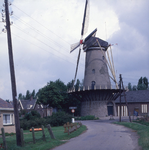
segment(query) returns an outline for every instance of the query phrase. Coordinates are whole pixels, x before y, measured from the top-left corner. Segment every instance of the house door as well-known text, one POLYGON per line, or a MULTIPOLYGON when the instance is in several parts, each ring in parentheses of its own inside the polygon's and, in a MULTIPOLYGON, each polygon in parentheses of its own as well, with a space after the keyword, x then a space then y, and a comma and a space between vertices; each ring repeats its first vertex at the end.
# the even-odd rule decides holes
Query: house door
POLYGON ((107 105, 108 115, 109 117, 109 115, 113 115, 113 103, 111 102, 110 101, 107 105))

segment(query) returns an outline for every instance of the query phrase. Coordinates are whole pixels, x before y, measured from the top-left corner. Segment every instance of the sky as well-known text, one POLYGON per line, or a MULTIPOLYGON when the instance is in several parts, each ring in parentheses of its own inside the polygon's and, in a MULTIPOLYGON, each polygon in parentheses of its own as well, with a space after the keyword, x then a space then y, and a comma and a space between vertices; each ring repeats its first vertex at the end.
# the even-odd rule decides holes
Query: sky
MULTIPOLYGON (((74 77, 78 53, 78 49, 71 53, 70 52, 70 45, 79 41, 81 36, 81 29, 85 4, 85 0, 17 0, 10 0, 11 4, 9 7, 9 12, 13 11, 13 15, 9 17, 12 23, 11 28, 14 63, 17 89, 17 94, 21 93, 25 96, 27 89, 31 92, 35 89, 36 92, 43 87, 49 82, 59 79, 66 84, 71 81, 74 77)), ((88 30, 84 37, 85 37, 96 28, 97 28, 96 36, 106 41, 110 44, 114 44, 112 50, 117 81, 119 81, 119 75, 121 73, 125 87, 130 81, 132 85, 137 85, 138 80, 141 76, 149 78, 149 34, 149 22, 148 18, 149 10, 149 0, 91 0, 89 2, 89 13, 88 30)), ((12 96, 10 75, 7 40, 7 33, 1 32, 4 27, 5 23, 0 22, 0 97, 5 100, 7 99, 12 100, 12 96)), ((77 78, 81 80, 84 78, 85 56, 85 52, 82 51, 78 71, 77 78)), ((5 8, 3 6, 4 1, 0 0, 0 11, 5 8)), ((0 20, 3 18, 0 15, 0 20)))

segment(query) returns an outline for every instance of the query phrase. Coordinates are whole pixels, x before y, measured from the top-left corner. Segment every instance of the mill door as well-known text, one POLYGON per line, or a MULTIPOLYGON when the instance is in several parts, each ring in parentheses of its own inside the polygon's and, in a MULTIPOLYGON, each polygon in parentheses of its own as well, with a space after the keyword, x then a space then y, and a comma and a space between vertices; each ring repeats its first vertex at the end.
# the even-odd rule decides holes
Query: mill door
POLYGON ((113 115, 113 103, 111 102, 110 101, 107 105, 108 115, 109 117, 109 115, 113 115))

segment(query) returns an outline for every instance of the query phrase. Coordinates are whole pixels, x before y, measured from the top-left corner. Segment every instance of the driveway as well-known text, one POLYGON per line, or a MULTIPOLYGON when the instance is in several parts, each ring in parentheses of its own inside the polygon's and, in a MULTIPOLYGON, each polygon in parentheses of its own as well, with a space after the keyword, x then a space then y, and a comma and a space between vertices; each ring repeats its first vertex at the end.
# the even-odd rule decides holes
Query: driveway
POLYGON ((77 137, 71 139, 66 143, 53 149, 54 150, 141 150, 141 149, 138 145, 138 136, 136 132, 132 130, 122 126, 113 124, 110 121, 109 123, 106 119, 105 123, 104 121, 82 121, 83 124, 87 126, 88 130, 84 133, 77 137))

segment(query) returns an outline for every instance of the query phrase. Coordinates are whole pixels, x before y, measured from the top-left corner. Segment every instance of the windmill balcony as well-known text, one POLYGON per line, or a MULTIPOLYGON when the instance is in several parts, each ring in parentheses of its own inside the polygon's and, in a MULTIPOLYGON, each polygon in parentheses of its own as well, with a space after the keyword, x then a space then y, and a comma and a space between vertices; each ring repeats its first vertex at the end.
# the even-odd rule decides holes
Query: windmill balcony
POLYGON ((99 85, 95 86, 97 85, 93 85, 91 86, 81 86, 78 88, 72 88, 68 89, 68 93, 70 93, 80 91, 94 90, 107 89, 116 89, 118 88, 114 85, 108 86, 110 85, 99 85))

